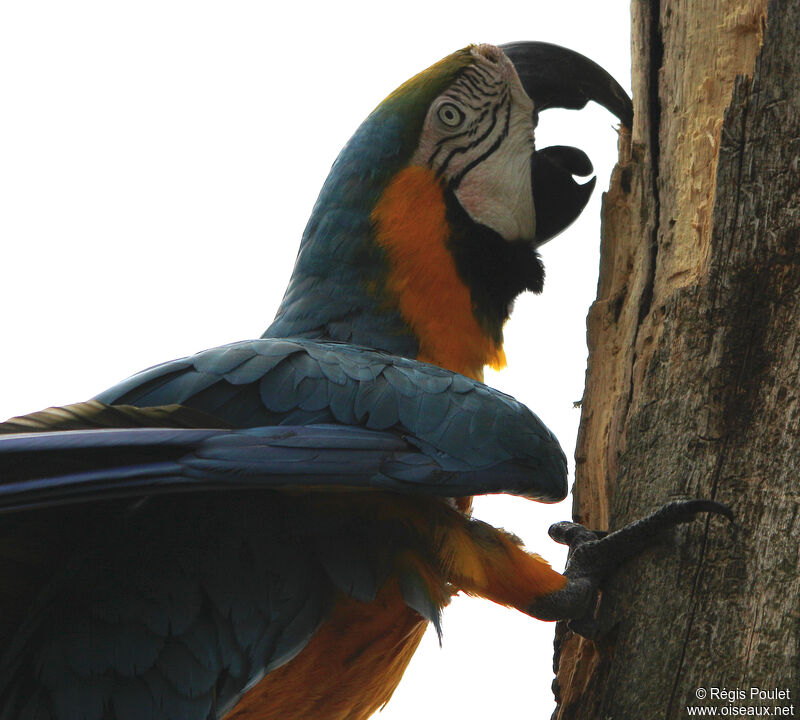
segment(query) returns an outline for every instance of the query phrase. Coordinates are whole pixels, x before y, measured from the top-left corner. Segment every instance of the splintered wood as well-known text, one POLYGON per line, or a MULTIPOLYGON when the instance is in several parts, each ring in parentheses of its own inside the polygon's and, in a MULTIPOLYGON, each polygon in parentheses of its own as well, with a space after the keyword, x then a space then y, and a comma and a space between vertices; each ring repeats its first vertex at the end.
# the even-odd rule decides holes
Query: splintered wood
POLYGON ((597 529, 618 527, 675 497, 713 497, 734 506, 742 529, 734 539, 720 521, 702 519, 679 530, 677 540, 628 565, 608 583, 598 617, 605 634, 594 643, 559 628, 556 653, 558 718, 684 718, 696 688, 715 683, 733 687, 799 685, 800 634, 795 631, 800 609, 797 536, 800 531, 797 479, 800 469, 800 168, 800 5, 776 0, 729 1, 635 0, 632 8, 635 128, 620 135, 620 161, 604 201, 598 297, 588 316, 589 363, 576 458, 575 519, 597 529))

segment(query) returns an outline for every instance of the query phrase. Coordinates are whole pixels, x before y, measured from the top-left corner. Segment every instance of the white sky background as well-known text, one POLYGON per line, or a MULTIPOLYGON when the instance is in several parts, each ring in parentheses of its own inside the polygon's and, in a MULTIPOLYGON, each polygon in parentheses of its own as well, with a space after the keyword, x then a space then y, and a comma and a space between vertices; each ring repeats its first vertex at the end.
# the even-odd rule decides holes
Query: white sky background
MULTIPOLYGON (((213 346, 260 335, 272 319, 289 277, 302 231, 331 162, 364 117, 397 85, 447 54, 471 42, 545 40, 577 49, 602 65, 630 92, 629 10, 627 0, 447 2, 361 3, 350 2, 274 4, 263 2, 46 2, 11 0, 0 7, 0 418, 87 399, 140 369, 213 346)), ((616 157, 615 118, 595 106, 581 112, 550 111, 541 116, 536 145, 573 144, 589 152, 599 179, 595 195, 580 221, 542 250, 548 277, 542 297, 522 296, 506 330, 507 371, 487 374, 487 382, 517 397, 535 411, 559 436, 572 467, 579 412, 572 404, 582 396, 586 355, 584 318, 596 292, 599 239, 599 203, 616 157)), ((457 717, 513 720, 550 718, 553 626, 482 600, 457 597, 445 613, 443 649, 429 633, 382 719, 457 717)), ((545 535, 549 523, 570 517, 570 501, 551 507, 508 496, 477 500, 476 516, 521 535, 528 546, 562 568, 566 554, 545 535)))

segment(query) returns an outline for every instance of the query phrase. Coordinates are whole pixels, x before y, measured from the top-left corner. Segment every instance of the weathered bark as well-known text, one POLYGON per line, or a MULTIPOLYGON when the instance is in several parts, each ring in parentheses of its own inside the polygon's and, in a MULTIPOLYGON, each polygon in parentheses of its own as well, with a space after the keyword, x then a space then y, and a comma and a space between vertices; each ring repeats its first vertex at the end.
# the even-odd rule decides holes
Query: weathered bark
POLYGON ((587 318, 590 355, 577 455, 575 519, 595 528, 618 527, 676 497, 716 498, 734 507, 740 528, 735 537, 720 519, 701 520, 677 530, 675 542, 653 550, 621 570, 605 588, 598 616, 605 635, 594 643, 559 628, 556 646, 558 719, 687 718, 687 705, 731 706, 727 699, 698 698, 697 688, 744 689, 748 697, 732 704, 748 707, 785 706, 800 716, 800 573, 798 568, 800 447, 800 2, 765 0, 633 0, 635 122, 633 134, 620 136, 621 158, 605 201, 598 297, 587 318), (769 701, 750 698, 750 687, 789 689, 791 698, 769 701))

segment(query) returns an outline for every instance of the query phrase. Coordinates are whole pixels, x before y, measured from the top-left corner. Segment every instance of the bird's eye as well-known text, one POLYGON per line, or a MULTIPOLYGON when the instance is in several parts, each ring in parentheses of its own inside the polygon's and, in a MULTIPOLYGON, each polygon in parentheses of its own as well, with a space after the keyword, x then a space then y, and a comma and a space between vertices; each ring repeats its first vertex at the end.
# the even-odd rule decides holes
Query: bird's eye
POLYGON ((453 128, 460 126, 464 122, 465 116, 462 110, 453 103, 446 102, 439 106, 437 113, 439 119, 446 127, 453 128))

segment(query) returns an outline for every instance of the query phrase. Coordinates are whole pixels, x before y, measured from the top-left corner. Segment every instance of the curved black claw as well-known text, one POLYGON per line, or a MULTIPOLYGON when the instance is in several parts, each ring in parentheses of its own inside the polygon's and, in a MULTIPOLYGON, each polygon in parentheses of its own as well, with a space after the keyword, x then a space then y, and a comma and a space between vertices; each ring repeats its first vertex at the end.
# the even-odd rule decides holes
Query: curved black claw
POLYGON ((548 533, 553 540, 560 544, 569 546, 571 551, 588 542, 595 541, 608 534, 590 530, 583 526, 577 523, 566 521, 561 521, 550 526, 548 533))
POLYGON ((559 234, 575 221, 584 209, 590 198, 596 182, 595 178, 581 185, 574 180, 575 175, 583 177, 592 174, 593 168, 590 158, 582 151, 572 146, 550 146, 533 152, 531 164, 533 197, 536 215, 536 231, 534 243, 537 247, 559 234))
POLYGON ((537 599, 528 610, 529 615, 546 620, 569 620, 570 629, 588 637, 594 636, 595 624, 593 618, 598 589, 604 578, 627 560, 639 554, 652 545, 669 529, 692 520, 697 513, 708 512, 721 515, 734 522, 733 512, 727 505, 710 500, 682 500, 668 503, 655 512, 614 532, 606 533, 591 531, 576 523, 560 522, 551 526, 549 533, 555 541, 569 546, 571 551, 565 572, 567 584, 563 589, 537 599))

